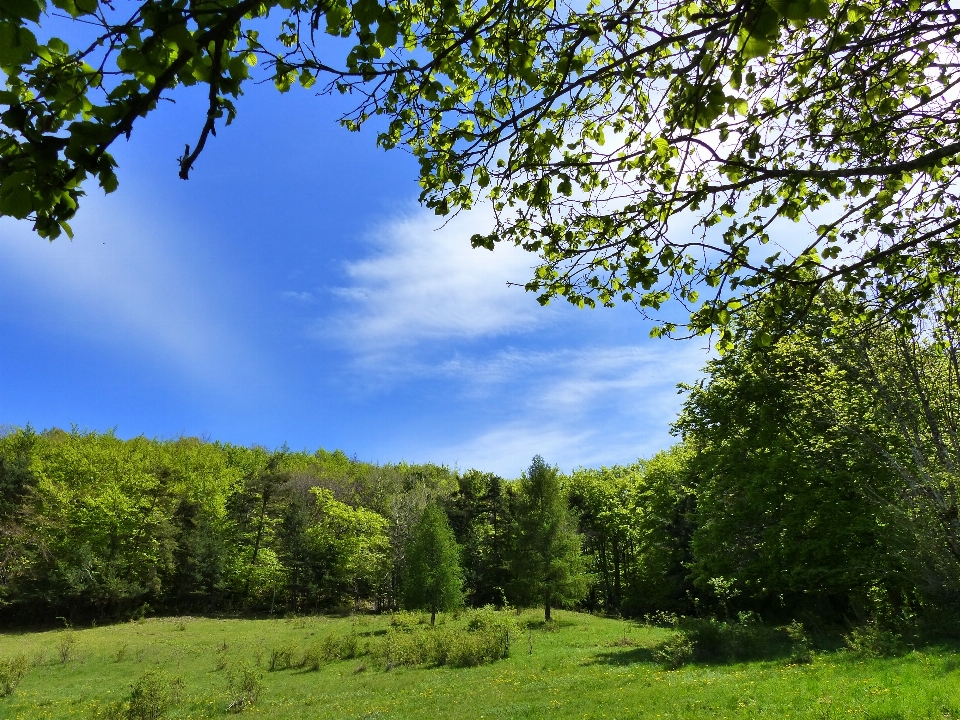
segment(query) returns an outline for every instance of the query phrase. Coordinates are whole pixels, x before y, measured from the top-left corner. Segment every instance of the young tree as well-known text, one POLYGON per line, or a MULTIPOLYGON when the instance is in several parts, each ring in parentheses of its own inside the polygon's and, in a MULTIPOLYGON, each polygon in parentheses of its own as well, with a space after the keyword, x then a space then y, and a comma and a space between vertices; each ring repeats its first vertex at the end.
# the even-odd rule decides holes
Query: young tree
POLYGON ((582 552, 582 538, 576 531, 576 524, 569 510, 557 469, 546 464, 540 455, 534 457, 530 467, 520 481, 521 489, 516 510, 511 568, 514 592, 522 601, 542 601, 546 621, 551 620, 551 607, 581 599, 587 593, 589 577, 582 552))
POLYGON ((421 517, 414 527, 406 548, 406 571, 403 584, 403 603, 406 608, 430 610, 431 624, 435 623, 437 612, 455 609, 463 604, 463 590, 464 578, 460 563, 460 551, 444 512, 432 503, 425 508, 421 517))

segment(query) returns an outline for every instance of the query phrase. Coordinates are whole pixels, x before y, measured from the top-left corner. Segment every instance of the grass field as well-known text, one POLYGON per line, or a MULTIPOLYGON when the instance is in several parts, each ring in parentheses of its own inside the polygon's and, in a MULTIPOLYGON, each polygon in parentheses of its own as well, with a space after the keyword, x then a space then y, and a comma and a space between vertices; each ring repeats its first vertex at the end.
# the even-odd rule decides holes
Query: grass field
POLYGON ((264 620, 181 618, 151 619, 114 626, 59 631, 0 634, 0 660, 25 654, 31 667, 14 693, 0 700, 0 717, 27 720, 103 717, 111 703, 130 696, 132 683, 157 668, 168 678, 183 678, 178 702, 169 710, 168 718, 225 718, 232 695, 228 680, 244 665, 263 675, 263 694, 241 717, 289 719, 376 718, 576 718, 580 719, 677 718, 960 718, 960 655, 957 647, 937 646, 911 650, 899 658, 867 660, 845 652, 819 653, 810 664, 794 665, 783 659, 734 664, 690 665, 678 670, 664 670, 652 660, 651 650, 672 631, 569 612, 557 612, 555 628, 543 630, 532 611, 517 619, 535 629, 515 632, 509 658, 476 667, 395 667, 388 670, 371 656, 324 663, 315 671, 308 668, 268 669, 276 649, 301 653, 327 636, 354 636, 371 643, 387 633, 390 621, 386 616, 322 617, 264 620))

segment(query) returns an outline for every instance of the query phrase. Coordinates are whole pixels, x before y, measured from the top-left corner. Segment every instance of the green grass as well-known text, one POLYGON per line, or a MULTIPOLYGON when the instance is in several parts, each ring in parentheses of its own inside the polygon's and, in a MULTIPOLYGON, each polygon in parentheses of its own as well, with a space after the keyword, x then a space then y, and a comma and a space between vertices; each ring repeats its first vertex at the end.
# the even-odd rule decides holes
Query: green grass
MULTIPOLYGON (((732 664, 693 665, 667 672, 652 661, 651 650, 670 636, 671 631, 569 612, 556 612, 556 629, 525 631, 513 640, 510 658, 472 668, 394 668, 388 671, 370 657, 321 664, 319 671, 293 669, 271 672, 267 669, 273 649, 285 646, 300 653, 327 635, 357 633, 364 642, 377 642, 389 628, 389 617, 326 618, 315 617, 280 620, 241 620, 186 618, 150 619, 135 623, 82 630, 0 634, 0 661, 25 653, 32 665, 13 695, 0 699, 0 718, 35 719, 95 718, 114 701, 128 697, 132 683, 159 667, 167 676, 184 679, 179 701, 170 711, 169 718, 228 718, 228 674, 246 663, 258 665, 266 687, 257 704, 239 717, 290 719, 365 718, 593 718, 872 718, 960 718, 960 658, 955 647, 939 646, 913 650, 898 658, 866 660, 844 652, 818 654, 811 665, 791 665, 784 659, 732 664), (61 648, 67 649, 66 662, 61 662, 61 648)), ((535 624, 537 614, 525 613, 519 620, 535 624)))

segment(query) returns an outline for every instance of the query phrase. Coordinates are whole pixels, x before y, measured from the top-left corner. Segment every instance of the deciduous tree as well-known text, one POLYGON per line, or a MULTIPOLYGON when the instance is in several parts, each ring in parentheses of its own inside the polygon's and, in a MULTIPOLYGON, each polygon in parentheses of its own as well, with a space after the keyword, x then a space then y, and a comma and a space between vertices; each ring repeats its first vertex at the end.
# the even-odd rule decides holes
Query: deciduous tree
MULTIPOLYGON (((719 344, 729 346, 731 318, 769 287, 788 284, 812 296, 834 280, 863 301, 857 312, 925 303, 937 282, 956 283, 960 265, 960 218, 956 213, 960 147, 960 11, 951 0, 888 2, 881 0, 592 0, 588 3, 492 0, 435 3, 425 0, 228 0, 224 2, 152 0, 120 5, 90 0, 5 0, 0 6, 0 68, 6 77, 0 116, 0 214, 32 219, 40 235, 53 238, 68 227, 89 177, 109 192, 118 184, 109 147, 180 86, 205 85, 208 109, 179 161, 185 179, 211 135, 236 115, 235 101, 258 61, 281 92, 295 84, 354 94, 359 106, 342 121, 351 130, 375 119, 382 147, 405 145, 419 158, 423 202, 442 215, 489 200, 497 215, 495 226, 471 240, 477 248, 512 242, 540 255, 541 263, 526 286, 544 302, 559 295, 578 305, 633 303, 651 313, 672 297, 687 305, 694 333, 720 327, 719 344), (72 16, 71 43, 48 35, 48 12, 72 16), (789 251, 775 242, 785 232, 797 240, 789 251), (337 45, 316 37, 324 33, 351 40, 337 45)), ((674 322, 663 322, 657 332, 676 332, 674 322)))

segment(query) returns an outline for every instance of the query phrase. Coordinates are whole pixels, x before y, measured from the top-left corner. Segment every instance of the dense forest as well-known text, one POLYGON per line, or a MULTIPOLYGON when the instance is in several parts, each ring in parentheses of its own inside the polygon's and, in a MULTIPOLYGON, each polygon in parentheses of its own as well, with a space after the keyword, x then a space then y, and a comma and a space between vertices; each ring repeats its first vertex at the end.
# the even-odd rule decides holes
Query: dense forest
POLYGON ((956 320, 939 312, 936 302, 916 322, 898 323, 894 315, 840 321, 831 304, 844 302, 839 293, 805 310, 791 332, 778 338, 761 329, 762 307, 738 323, 733 349, 708 362, 701 380, 687 387, 673 447, 632 465, 560 473, 538 457, 519 480, 434 465, 369 464, 340 452, 250 448, 186 437, 167 440, 121 439, 112 433, 7 428, 0 442, 0 615, 5 623, 124 618, 149 613, 259 612, 282 613, 360 607, 375 611, 403 607, 411 595, 406 576, 422 564, 422 537, 455 538, 444 555, 457 565, 443 582, 457 582, 450 596, 474 606, 571 605, 595 612, 634 617, 662 614, 734 616, 747 611, 765 619, 817 618, 817 622, 895 622, 960 606, 960 398, 956 320))

